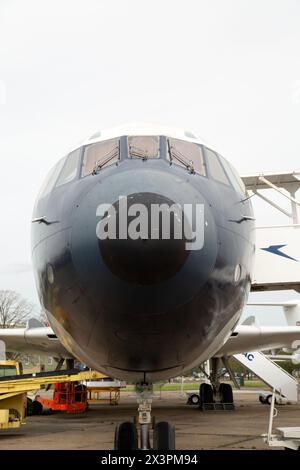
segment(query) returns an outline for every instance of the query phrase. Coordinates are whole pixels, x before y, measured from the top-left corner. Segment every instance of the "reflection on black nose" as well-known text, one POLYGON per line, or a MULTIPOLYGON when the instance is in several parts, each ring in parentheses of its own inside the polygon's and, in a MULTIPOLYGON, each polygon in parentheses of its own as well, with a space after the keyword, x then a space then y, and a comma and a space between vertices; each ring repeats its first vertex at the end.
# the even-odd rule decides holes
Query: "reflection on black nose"
POLYGON ((140 222, 136 228, 140 235, 137 239, 131 239, 129 228, 135 217, 127 215, 127 239, 119 239, 119 220, 120 206, 119 201, 114 204, 116 219, 117 235, 115 239, 108 238, 99 240, 99 246, 104 261, 113 274, 126 281, 141 284, 152 284, 163 281, 172 277, 181 269, 189 254, 186 248, 186 241, 181 218, 170 209, 175 203, 169 199, 160 195, 151 193, 137 193, 127 197, 127 207, 129 212, 133 205, 137 204, 142 205, 147 214, 147 218, 140 218, 140 222), (159 206, 165 208, 160 214, 160 218, 154 220, 152 209, 159 206), (162 218, 168 212, 169 219, 164 221, 169 227, 163 224, 162 218), (181 238, 177 236, 181 226, 181 238), (144 223, 143 227, 139 226, 144 223))

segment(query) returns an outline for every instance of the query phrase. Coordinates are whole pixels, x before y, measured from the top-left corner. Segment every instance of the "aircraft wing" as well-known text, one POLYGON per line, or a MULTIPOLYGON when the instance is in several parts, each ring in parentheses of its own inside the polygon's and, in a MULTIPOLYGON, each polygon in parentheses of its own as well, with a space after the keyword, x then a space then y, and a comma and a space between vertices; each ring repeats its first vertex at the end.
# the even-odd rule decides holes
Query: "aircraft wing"
MULTIPOLYGON (((284 347, 289 348, 300 348, 300 326, 260 326, 251 322, 254 317, 249 317, 244 323, 237 326, 235 330, 227 341, 219 350, 214 357, 228 356, 249 351, 259 351, 284 347), (294 343, 299 340, 299 344, 294 343)), ((35 354, 61 358, 73 358, 72 354, 67 351, 56 336, 51 327, 40 326, 40 323, 33 319, 28 322, 26 328, 22 328, 0 329, 0 341, 5 342, 6 351, 11 352, 19 352, 25 354, 35 354)))
POLYGON ((35 354, 61 358, 74 358, 63 346, 53 331, 51 327, 44 327, 41 323, 34 319, 30 319, 25 328, 12 328, 0 329, 0 341, 4 342, 6 352, 17 352, 25 354, 35 354))
POLYGON ((244 353, 250 351, 260 351, 285 347, 296 349, 300 347, 300 326, 265 326, 241 324, 237 326, 235 330, 227 341, 215 355, 216 357, 229 356, 240 353, 244 353))

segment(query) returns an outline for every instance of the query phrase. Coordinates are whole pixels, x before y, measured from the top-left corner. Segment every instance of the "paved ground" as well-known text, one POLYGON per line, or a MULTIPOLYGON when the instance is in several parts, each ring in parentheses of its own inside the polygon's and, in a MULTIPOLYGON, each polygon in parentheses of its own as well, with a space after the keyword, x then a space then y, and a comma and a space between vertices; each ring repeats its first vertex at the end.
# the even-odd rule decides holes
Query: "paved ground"
MULTIPOLYGON (((260 435, 266 432, 268 423, 269 406, 259 404, 257 393, 243 391, 235 393, 236 410, 232 412, 226 411, 200 412, 197 408, 185 405, 186 400, 177 392, 163 392, 161 400, 158 395, 154 400, 153 411, 157 421, 164 420, 172 422, 176 427, 176 433, 177 449, 262 449, 268 448, 262 441, 260 435)), ((115 425, 125 420, 131 420, 136 411, 135 398, 133 394, 122 394, 121 401, 118 406, 102 405, 92 409, 82 415, 74 415, 58 414, 27 418, 27 424, 17 431, 12 432, 0 431, 0 449, 66 449, 91 449, 108 450, 113 448, 113 438, 115 425)), ((295 405, 278 406, 279 414, 275 422, 276 426, 300 426, 300 405, 295 405)))

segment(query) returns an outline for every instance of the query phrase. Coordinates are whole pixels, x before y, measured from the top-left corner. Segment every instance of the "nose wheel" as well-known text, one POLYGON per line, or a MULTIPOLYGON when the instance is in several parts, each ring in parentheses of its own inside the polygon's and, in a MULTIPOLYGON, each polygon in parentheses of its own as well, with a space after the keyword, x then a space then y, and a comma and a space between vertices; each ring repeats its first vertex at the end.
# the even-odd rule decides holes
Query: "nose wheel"
POLYGON ((117 426, 115 430, 114 450, 138 450, 138 437, 137 428, 135 424, 130 422, 124 422, 117 426))
POLYGON ((151 417, 151 408, 152 404, 153 388, 152 384, 142 383, 144 384, 137 384, 136 388, 138 407, 138 419, 140 431, 140 448, 138 445, 138 430, 135 419, 134 422, 124 422, 117 426, 115 431, 114 450, 135 450, 139 449, 146 450, 175 450, 175 427, 167 422, 160 422, 156 423, 151 417), (151 446, 151 433, 153 440, 153 446, 151 446), (153 426, 153 434, 150 432, 153 426))
POLYGON ((154 429, 153 440, 153 446, 154 450, 175 450, 175 427, 167 422, 158 422, 154 429))

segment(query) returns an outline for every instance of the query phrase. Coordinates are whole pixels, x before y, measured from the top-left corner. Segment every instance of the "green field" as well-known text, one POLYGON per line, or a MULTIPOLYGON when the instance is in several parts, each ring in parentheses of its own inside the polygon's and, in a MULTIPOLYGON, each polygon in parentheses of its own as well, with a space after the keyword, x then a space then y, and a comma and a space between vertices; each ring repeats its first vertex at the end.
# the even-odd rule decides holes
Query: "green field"
MULTIPOLYGON (((165 391, 181 391, 181 383, 166 383, 164 384, 154 384, 154 392, 159 392, 160 390, 165 391)), ((241 389, 248 388, 266 388, 266 385, 262 381, 258 380, 245 380, 245 385, 241 389)), ((191 382, 189 383, 184 383, 183 387, 184 391, 199 391, 200 382, 191 382)), ((127 385, 122 391, 129 392, 133 392, 135 387, 131 385, 127 385)), ((232 386, 232 382, 229 381, 225 383, 230 383, 232 386)))

